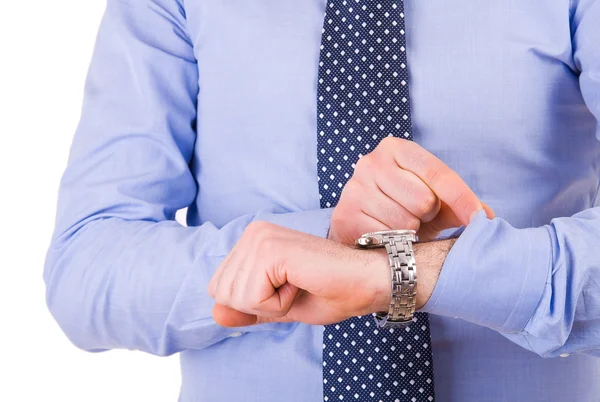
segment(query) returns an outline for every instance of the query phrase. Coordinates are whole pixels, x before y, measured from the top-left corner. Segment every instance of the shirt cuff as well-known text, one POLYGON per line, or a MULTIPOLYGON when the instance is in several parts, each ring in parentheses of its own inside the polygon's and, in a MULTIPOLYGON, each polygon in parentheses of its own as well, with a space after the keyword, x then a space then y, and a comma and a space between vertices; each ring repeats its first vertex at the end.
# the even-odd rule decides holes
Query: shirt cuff
POLYGON ((452 247, 443 265, 438 281, 431 297, 421 311, 434 314, 458 318, 505 333, 514 333, 522 331, 538 306, 551 271, 552 252, 550 235, 546 227, 522 229, 516 229, 500 218, 489 220, 483 211, 478 214, 452 247))

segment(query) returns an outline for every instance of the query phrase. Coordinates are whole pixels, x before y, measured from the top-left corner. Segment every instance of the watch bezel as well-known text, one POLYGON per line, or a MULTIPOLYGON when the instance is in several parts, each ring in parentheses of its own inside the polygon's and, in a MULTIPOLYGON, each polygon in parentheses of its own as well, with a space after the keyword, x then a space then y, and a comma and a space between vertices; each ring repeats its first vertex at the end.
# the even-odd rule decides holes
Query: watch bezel
POLYGON ((407 230, 393 230, 379 231, 371 232, 363 234, 355 241, 355 245, 362 248, 375 248, 384 246, 382 242, 384 236, 404 236, 413 243, 418 241, 418 237, 415 230, 405 229, 407 230))

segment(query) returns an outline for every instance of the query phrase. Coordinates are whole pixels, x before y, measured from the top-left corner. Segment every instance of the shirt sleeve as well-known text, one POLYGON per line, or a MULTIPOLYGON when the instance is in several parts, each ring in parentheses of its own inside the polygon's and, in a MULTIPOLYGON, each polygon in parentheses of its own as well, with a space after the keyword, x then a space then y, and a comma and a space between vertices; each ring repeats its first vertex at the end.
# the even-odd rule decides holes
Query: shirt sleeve
MULTIPOLYGON (((583 353, 600 357, 600 207, 594 207, 569 217, 554 218, 549 225, 537 228, 516 229, 500 218, 490 220, 482 213, 467 227, 448 255, 433 294, 423 310, 431 313, 460 318, 496 330, 514 342, 544 357, 552 357, 567 353, 583 353)), ((600 36, 600 1, 583 0, 573 5, 572 36, 574 62, 580 72, 580 87, 587 106, 600 122, 600 55, 598 44, 600 36)), ((600 128, 595 133, 600 140, 600 128)))
POLYGON ((211 316, 213 301, 206 291, 207 285, 218 265, 252 221, 263 220, 322 237, 327 235, 331 209, 280 213, 263 212, 240 217, 220 229, 208 222, 198 227, 183 227, 173 220, 176 211, 192 204, 198 188, 189 169, 194 147, 198 74, 196 61, 187 33, 183 8, 174 0, 151 0, 141 1, 109 0, 99 33, 86 85, 82 117, 74 139, 68 164, 61 183, 55 232, 47 255, 44 273, 49 309, 73 344, 86 350, 99 351, 116 348, 134 349, 165 356, 189 348, 203 348, 220 341, 238 331, 290 331, 294 324, 270 324, 240 329, 229 329, 217 326, 211 316))

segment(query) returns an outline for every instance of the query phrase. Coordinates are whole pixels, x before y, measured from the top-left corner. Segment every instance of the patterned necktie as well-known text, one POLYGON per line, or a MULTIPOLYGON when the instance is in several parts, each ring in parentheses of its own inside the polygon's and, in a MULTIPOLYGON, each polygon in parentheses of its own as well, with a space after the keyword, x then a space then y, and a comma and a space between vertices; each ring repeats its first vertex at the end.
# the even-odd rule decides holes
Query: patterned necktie
MULTIPOLYGON (((335 206, 343 187, 352 174, 357 160, 375 148, 383 137, 394 136, 412 140, 409 99, 403 0, 331 0, 327 2, 322 37, 319 68, 318 99, 318 158, 319 188, 322 208, 335 206)), ((324 401, 352 400, 369 401, 434 401, 433 373, 428 316, 418 312, 411 326, 403 329, 378 329, 371 316, 357 317, 325 327, 323 343, 323 367, 324 401)))

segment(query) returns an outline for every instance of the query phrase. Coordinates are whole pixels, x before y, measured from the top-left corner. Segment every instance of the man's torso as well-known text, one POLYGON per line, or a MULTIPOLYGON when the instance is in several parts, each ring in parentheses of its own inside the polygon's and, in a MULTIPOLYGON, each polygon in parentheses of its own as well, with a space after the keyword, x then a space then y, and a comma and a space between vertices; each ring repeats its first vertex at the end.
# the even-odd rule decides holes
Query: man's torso
MULTIPOLYGON (((568 216, 595 205, 600 172, 600 145, 595 137, 596 122, 583 102, 572 54, 569 0, 518 2, 449 1, 406 2, 406 22, 414 139, 460 174, 479 197, 515 227, 541 226, 557 216, 568 216)), ((325 0, 292 1, 188 0, 184 3, 189 32, 198 61, 199 79, 197 139, 192 168, 199 185, 198 200, 189 208, 188 223, 194 226, 210 220, 219 227, 244 214, 263 210, 283 212, 318 208, 316 113, 318 61, 325 0)), ((600 360, 580 355, 546 360, 516 345, 493 331, 450 318, 430 316, 437 401, 532 400, 592 400, 599 392, 600 360)), ((241 335, 202 350, 182 352, 182 400, 263 400, 316 401, 322 398, 322 327, 279 323, 267 331, 241 335), (230 378, 231 388, 214 389, 212 380, 230 378)))

